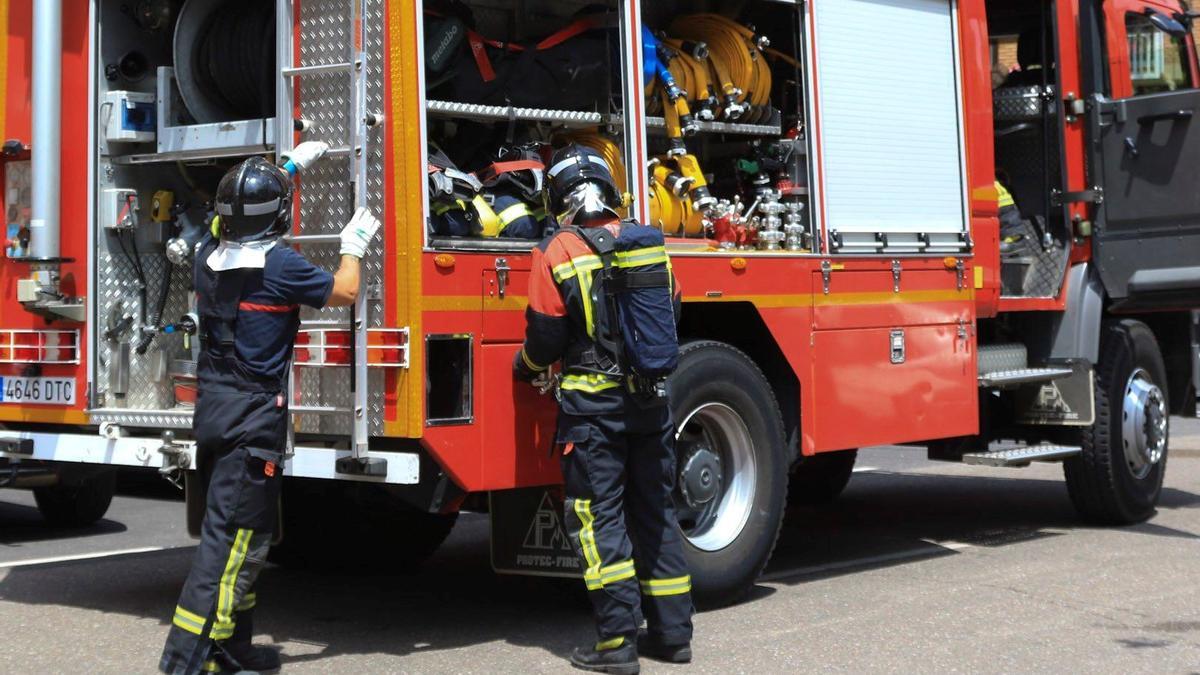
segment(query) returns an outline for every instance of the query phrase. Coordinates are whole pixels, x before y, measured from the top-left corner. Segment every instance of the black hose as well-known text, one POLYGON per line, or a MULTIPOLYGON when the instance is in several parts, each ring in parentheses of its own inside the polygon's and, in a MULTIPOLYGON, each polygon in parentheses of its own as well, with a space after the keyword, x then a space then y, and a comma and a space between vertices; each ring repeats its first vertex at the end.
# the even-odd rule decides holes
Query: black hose
MULTIPOLYGON (((115 236, 122 255, 133 268, 138 282, 139 306, 139 313, 142 327, 147 325, 147 282, 141 262, 137 252, 135 231, 129 232, 131 250, 126 247, 125 240, 126 231, 120 229, 115 236)), ((149 342, 147 334, 143 333, 134 347, 138 354, 144 354, 148 346, 149 342)))
POLYGON ((275 30, 274 5, 271 0, 231 0, 220 7, 208 17, 198 37, 194 71, 197 84, 233 119, 255 119, 272 117, 275 113, 275 30))

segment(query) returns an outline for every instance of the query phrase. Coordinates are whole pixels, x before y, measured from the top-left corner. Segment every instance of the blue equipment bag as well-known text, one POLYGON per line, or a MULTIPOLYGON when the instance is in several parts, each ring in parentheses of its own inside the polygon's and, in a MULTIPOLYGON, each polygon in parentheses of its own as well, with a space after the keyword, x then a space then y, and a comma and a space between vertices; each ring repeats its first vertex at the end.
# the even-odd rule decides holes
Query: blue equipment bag
POLYGON ((670 375, 678 365, 679 347, 675 321, 674 282, 662 232, 656 228, 638 224, 632 221, 623 221, 616 237, 605 227, 570 228, 599 255, 603 267, 595 275, 591 294, 596 316, 595 338, 600 347, 614 355, 623 373, 637 380, 660 380, 670 375))

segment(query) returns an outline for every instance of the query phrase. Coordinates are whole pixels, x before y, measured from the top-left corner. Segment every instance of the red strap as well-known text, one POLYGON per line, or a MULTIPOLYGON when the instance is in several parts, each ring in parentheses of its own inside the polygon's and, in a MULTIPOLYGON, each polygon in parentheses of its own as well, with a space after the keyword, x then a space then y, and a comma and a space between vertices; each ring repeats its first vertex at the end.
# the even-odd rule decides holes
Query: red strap
POLYGON ((544 170, 545 166, 540 161, 528 159, 500 162, 496 162, 488 166, 476 173, 476 177, 481 181, 486 181, 499 175, 505 173, 526 170, 544 170))
MULTIPOLYGON (((493 81, 496 77, 495 72, 487 55, 485 45, 513 52, 522 52, 526 48, 517 44, 501 42, 487 38, 472 30, 468 30, 467 35, 472 54, 482 79, 485 83, 493 81)), ((571 38, 598 27, 595 18, 580 18, 544 39, 535 46, 535 50, 545 50, 560 44, 571 38)))
POLYGON ((571 38, 593 29, 597 25, 594 18, 586 17, 574 22, 547 37, 536 45, 536 50, 543 50, 548 49, 562 43, 571 38))
POLYGON ((486 53, 485 44, 485 40, 478 34, 472 31, 468 31, 468 39, 471 51, 483 82, 487 83, 493 81, 496 76, 494 70, 486 53))
POLYGON ((257 311, 275 313, 283 313, 290 312, 297 309, 298 305, 276 305, 255 303, 243 301, 239 303, 238 308, 243 311, 257 311))

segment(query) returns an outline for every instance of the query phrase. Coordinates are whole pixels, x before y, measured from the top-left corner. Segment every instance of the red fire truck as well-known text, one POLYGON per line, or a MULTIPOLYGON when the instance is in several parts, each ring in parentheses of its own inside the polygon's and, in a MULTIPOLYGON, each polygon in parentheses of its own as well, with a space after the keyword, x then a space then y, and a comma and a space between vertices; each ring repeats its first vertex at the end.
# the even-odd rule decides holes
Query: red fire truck
MULTIPOLYGON (((832 500, 848 482, 858 447, 885 444, 926 444, 933 459, 1003 467, 1061 461, 1071 499, 1084 519, 1116 525, 1152 516, 1167 463, 1169 414, 1193 400, 1188 311, 1200 305, 1200 80, 1190 7, 1179 0, 785 0, 679 2, 496 0, 35 0, 0 4, 5 254, 0 260, 0 481, 36 486, 39 506, 57 520, 81 522, 103 515, 115 466, 155 467, 174 480, 192 481, 191 404, 195 394, 191 267, 218 176, 243 156, 276 154, 302 140, 327 140, 333 149, 299 184, 291 243, 317 262, 333 265, 338 230, 357 206, 369 206, 385 221, 356 307, 304 314, 289 391, 294 420, 277 560, 310 564, 352 539, 382 542, 377 558, 387 565, 417 560, 437 548, 461 510, 490 511, 496 571, 537 574, 579 573, 559 521, 553 395, 513 381, 509 365, 522 340, 531 248, 553 225, 536 202, 538 150, 571 139, 597 147, 625 185, 630 217, 664 228, 684 297, 681 364, 669 383, 678 433, 677 506, 698 593, 714 602, 730 601, 751 585, 770 557, 787 503, 832 500), (1016 43, 1016 65, 1001 54, 1016 43)), ((193 524, 200 499, 188 491, 193 524)))

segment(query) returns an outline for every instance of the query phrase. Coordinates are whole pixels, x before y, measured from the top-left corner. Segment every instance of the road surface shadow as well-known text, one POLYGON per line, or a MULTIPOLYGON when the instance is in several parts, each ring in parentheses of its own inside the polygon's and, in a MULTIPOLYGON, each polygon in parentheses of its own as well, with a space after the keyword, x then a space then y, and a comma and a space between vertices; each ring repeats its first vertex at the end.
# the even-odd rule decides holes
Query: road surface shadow
MULTIPOLYGON (((970 475, 952 476, 936 473, 897 473, 876 471, 855 474, 845 492, 833 503, 814 507, 796 506, 789 509, 773 558, 765 573, 766 579, 787 583, 797 583, 884 566, 903 564, 930 556, 951 555, 966 547, 1001 547, 1094 527, 1081 521, 1072 506, 1063 481, 970 475)), ((1163 488, 1158 510, 1200 508, 1200 495, 1172 488, 1163 488)), ((1153 520, 1119 529, 1132 534, 1200 539, 1200 535, 1155 524, 1153 520)))
POLYGON ((127 531, 127 525, 112 520, 102 519, 91 525, 82 527, 59 527, 47 523, 36 507, 8 502, 0 501, 0 546, 19 546, 25 543, 86 537, 119 533, 127 531))
MULTIPOLYGON (((470 514, 461 518, 454 534, 430 561, 416 572, 391 576, 360 573, 320 574, 269 568, 261 577, 256 629, 284 648, 285 664, 315 663, 335 655, 382 654, 397 656, 492 643, 538 648, 560 657, 572 647, 595 640, 587 599, 579 581, 496 576, 489 567, 487 516, 470 514)), ((822 508, 792 508, 767 578, 786 584, 799 584, 831 574, 843 574, 869 567, 907 564, 924 554, 953 553, 952 541, 973 546, 1020 546, 1040 537, 1057 535, 1080 527, 1060 481, 884 472, 857 474, 841 500, 822 508)), ((163 637, 195 548, 186 548, 0 570, 0 600, 31 605, 60 605, 159 620, 163 637)), ((1196 508, 1200 496, 1176 490, 1164 492, 1163 508, 1196 508)), ((1150 523, 1124 529, 1132 536, 1195 536, 1150 523)), ((750 603, 773 592, 762 584, 750 594, 750 603)))

